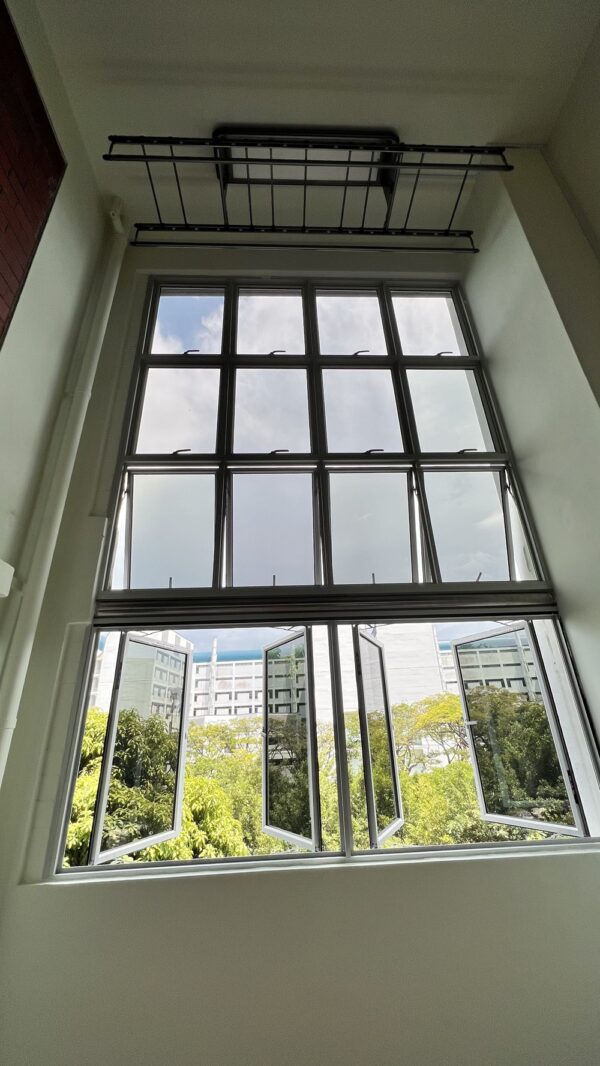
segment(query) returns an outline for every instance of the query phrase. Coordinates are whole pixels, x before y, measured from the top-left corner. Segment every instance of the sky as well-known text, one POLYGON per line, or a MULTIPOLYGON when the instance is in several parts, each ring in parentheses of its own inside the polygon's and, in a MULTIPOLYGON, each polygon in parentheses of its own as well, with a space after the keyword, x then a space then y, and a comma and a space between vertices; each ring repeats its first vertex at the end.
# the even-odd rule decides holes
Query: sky
MULTIPOLYGON (((137 477, 133 495, 134 577, 140 587, 204 585, 211 581, 214 484, 211 477, 149 477, 137 477)), ((313 581, 312 504, 309 474, 235 475, 233 491, 234 580, 238 583, 292 584, 313 581)), ((383 581, 410 579, 405 475, 377 476, 338 474, 331 481, 337 580, 383 581)), ((426 487, 443 579, 457 581, 506 579, 507 571, 502 510, 493 473, 481 471, 469 473, 426 473, 426 487)), ((215 368, 152 368, 149 373, 137 444, 137 451, 211 453, 215 449, 220 371, 215 368)), ((240 453, 283 451, 309 453, 310 443, 306 370, 296 368, 239 369, 237 374, 233 448, 240 453)), ((329 451, 403 450, 391 375, 385 369, 325 369, 323 373, 329 451)), ((479 405, 473 374, 448 368, 441 371, 413 370, 408 374, 422 448, 443 451, 490 448, 489 436, 482 431, 477 409, 479 405)), ((305 351, 301 296, 292 292, 260 294, 250 290, 239 295, 238 350, 245 354, 305 351)), ((204 354, 220 352, 223 318, 223 297, 215 294, 162 295, 152 345, 153 353, 166 355, 195 349, 204 354)), ((325 354, 386 351, 377 297, 360 293, 349 297, 327 294, 316 296, 321 348, 325 354)), ((419 354, 465 350, 455 330, 446 297, 395 296, 393 302, 404 351, 419 354)))

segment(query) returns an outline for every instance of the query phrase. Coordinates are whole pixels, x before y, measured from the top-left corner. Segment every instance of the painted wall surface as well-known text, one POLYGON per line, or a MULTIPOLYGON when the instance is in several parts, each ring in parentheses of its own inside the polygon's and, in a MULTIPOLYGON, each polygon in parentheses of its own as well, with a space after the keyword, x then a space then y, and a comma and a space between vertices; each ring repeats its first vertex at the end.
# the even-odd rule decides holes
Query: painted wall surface
POLYGON ((597 30, 590 42, 586 55, 560 113, 544 151, 546 157, 557 177, 584 231, 600 256, 600 30, 597 30))
POLYGON ((103 223, 96 186, 64 90, 32 0, 21 0, 7 4, 67 163, 67 169, 0 353, 0 456, 0 557, 18 567, 25 532, 31 513, 67 369, 72 358, 86 298, 103 237, 103 223))
MULTIPOLYGON (((538 217, 542 216, 549 200, 561 196, 542 160, 534 160, 529 176, 534 188, 523 189, 523 173, 480 190, 478 227, 482 251, 473 261, 464 281, 465 294, 479 334, 490 378, 498 399, 574 653, 596 726, 600 727, 600 679, 597 668, 600 633, 600 494, 600 410, 567 328, 574 307, 581 313, 581 340, 590 354, 595 343, 597 363, 598 333, 594 334, 594 317, 600 305, 600 275, 587 277, 584 287, 577 270, 561 270, 560 249, 549 242, 537 245, 537 259, 524 231, 533 217, 516 213, 536 195, 538 217), (559 275, 561 316, 549 289, 559 275)), ((573 244, 584 239, 574 217, 570 217, 573 244)))
MULTIPOLYGON (((70 732, 78 633, 65 643, 66 625, 89 619, 95 569, 102 540, 123 401, 148 271, 201 271, 197 256, 146 252, 126 258, 76 466, 0 801, 0 865, 6 880, 0 950, 2 1053, 7 1066, 100 1066, 109 1063, 246 1066, 317 1063, 374 1066, 403 1062, 426 1066, 597 1066, 600 1031, 597 1003, 600 933, 597 917, 600 863, 595 845, 511 854, 273 870, 150 874, 77 882, 40 882, 70 732), (63 682, 53 694, 53 680, 63 647, 66 651, 63 682)), ((593 690, 591 647, 598 627, 587 513, 599 495, 592 468, 600 433, 596 404, 508 197, 501 188, 480 208, 486 244, 467 278, 467 293, 490 356, 490 366, 501 402, 517 406, 507 419, 539 525, 548 516, 562 531, 542 537, 569 621, 580 668, 585 664, 593 690), (554 479, 544 457, 549 447, 578 449, 568 433, 590 446, 590 460, 581 468, 563 463, 554 479)), ((217 272, 235 268, 233 260, 215 254, 209 267, 217 272)), ((362 259, 365 271, 381 269, 381 263, 362 259)), ((341 260, 322 269, 343 272, 341 260)), ((238 256, 237 269, 247 271, 248 263, 238 256)), ((297 257, 287 269, 301 271, 297 257)))

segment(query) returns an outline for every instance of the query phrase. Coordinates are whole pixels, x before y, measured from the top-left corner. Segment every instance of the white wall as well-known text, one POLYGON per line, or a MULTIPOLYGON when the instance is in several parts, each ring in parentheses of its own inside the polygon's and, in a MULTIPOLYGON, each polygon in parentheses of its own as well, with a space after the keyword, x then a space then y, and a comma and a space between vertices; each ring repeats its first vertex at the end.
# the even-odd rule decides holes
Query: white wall
POLYGON ((0 456, 0 557, 17 566, 60 398, 61 389, 73 352, 103 234, 103 221, 92 172, 41 25, 32 0, 13 0, 8 6, 68 166, 0 353, 0 456))
MULTIPOLYGON (((594 1066, 598 1061, 597 973, 600 960, 600 927, 597 920, 600 862, 593 845, 563 851, 373 864, 357 867, 144 875, 103 881, 39 883, 71 720, 73 645, 67 644, 65 680, 54 701, 49 681, 61 656, 66 623, 88 619, 96 559, 102 541, 111 469, 118 443, 119 393, 127 379, 151 253, 127 255, 106 340, 66 510, 0 802, 1 864, 6 880, 0 959, 3 1053, 7 1066, 98 1066, 115 1062, 267 1066, 315 1063, 374 1066, 405 1062, 420 1066, 594 1066)), ((564 531, 544 541, 573 628, 582 627, 579 656, 594 643, 598 616, 578 561, 562 572, 571 555, 592 561, 587 524, 588 495, 599 497, 590 459, 577 475, 563 465, 554 481, 542 458, 553 438, 572 449, 562 420, 597 452, 598 414, 595 402, 508 200, 501 192, 480 210, 489 234, 466 285, 485 342, 497 390, 523 413, 510 424, 539 523, 553 503, 564 531)), ((194 255, 164 253, 157 269, 202 269, 194 255)), ((208 263, 214 270, 234 269, 234 260, 215 254, 208 263)), ((292 256, 288 269, 303 270, 303 263, 292 256)), ((377 265, 365 258, 365 273, 377 265)))
POLYGON ((595 320, 600 310, 600 268, 539 153, 531 153, 531 158, 516 156, 517 170, 502 183, 483 184, 477 196, 479 213, 475 223, 482 252, 474 259, 464 281, 465 294, 478 331, 490 378, 496 393, 546 559, 592 713, 600 729, 600 679, 597 668, 600 627, 600 409, 582 365, 586 357, 589 376, 600 375, 599 343, 595 320), (541 221, 559 203, 561 235, 544 232, 541 221), (579 242, 588 257, 565 263, 564 245, 577 248, 579 242), (578 331, 568 331, 576 318, 578 331), (573 336, 580 342, 576 353, 573 336))
POLYGON ((600 256, 600 28, 591 39, 586 55, 558 117, 544 152, 586 235, 600 256))

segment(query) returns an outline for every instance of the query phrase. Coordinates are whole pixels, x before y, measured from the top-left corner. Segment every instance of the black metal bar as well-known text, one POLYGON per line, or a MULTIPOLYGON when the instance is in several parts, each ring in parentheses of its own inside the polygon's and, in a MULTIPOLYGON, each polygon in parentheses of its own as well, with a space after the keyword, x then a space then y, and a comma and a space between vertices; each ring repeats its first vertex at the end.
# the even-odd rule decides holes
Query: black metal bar
MULTIPOLYGON (((386 164, 386 169, 403 170, 464 171, 465 162, 443 162, 437 163, 424 161, 420 163, 403 160, 401 162, 386 164)), ((101 158, 108 162, 132 162, 171 163, 170 156, 158 154, 106 153, 101 158)), ((488 171, 509 171, 515 168, 510 164, 505 162, 497 164, 472 163, 468 169, 473 172, 488 171)), ((214 156, 188 156, 180 155, 176 157, 177 163, 215 164, 214 156)), ((289 167, 304 167, 304 161, 296 158, 278 160, 278 165, 289 167)), ((326 160, 310 159, 310 166, 329 168, 335 167, 336 163, 330 159, 326 160)), ((248 165, 265 166, 265 159, 249 156, 242 161, 248 165)), ((354 161, 351 166, 359 169, 366 166, 354 161)), ((451 155, 463 154, 454 148, 451 155)), ((337 184, 335 179, 327 184, 337 184)), ((254 179, 249 179, 250 184, 254 184, 254 179)), ((431 147, 425 151, 434 151, 431 147)), ((145 146, 139 142, 143 150, 145 146)))
POLYGON ((374 159, 374 151, 371 154, 371 165, 369 168, 369 180, 367 184, 363 207, 362 219, 361 224, 361 232, 364 232, 365 222, 367 210, 369 196, 370 190, 370 183, 372 170, 372 166, 374 159))
POLYGON ((247 183, 248 205, 249 212, 250 226, 253 226, 253 219, 252 202, 251 191, 250 174, 248 162, 248 151, 246 148, 246 167, 247 183))
MULTIPOLYGON (((394 205, 400 171, 395 170, 393 174, 392 184, 387 194, 387 208, 383 228, 385 231, 389 230, 389 226, 394 205)), ((384 181, 384 194, 386 191, 386 186, 384 181)), ((401 153, 400 159, 402 159, 402 155, 401 153)))
POLYGON ((308 185, 307 178, 307 173, 308 169, 307 165, 308 155, 308 149, 306 149, 305 152, 304 178, 303 201, 303 214, 302 231, 305 232, 306 230, 306 212, 307 190, 308 185))
POLYGON ((350 149, 348 153, 348 163, 346 169, 346 177, 343 183, 343 192, 339 228, 340 232, 343 228, 343 223, 345 208, 347 194, 351 157, 352 153, 350 149))
MULTIPOLYGON (((404 223, 404 228, 408 227, 408 222, 412 208, 413 203, 415 195, 421 172, 421 168, 419 167, 416 174, 407 211, 404 223)), ((423 161, 423 153, 421 153, 421 164, 423 161)))
POLYGON ((461 182, 460 186, 447 228, 450 230, 452 226, 456 212, 458 208, 467 177, 469 172, 469 168, 473 158, 471 154, 461 182))
POLYGON ((144 159, 147 173, 158 217, 160 225, 164 223, 163 222, 155 189, 150 167, 150 163, 146 156, 145 147, 142 145, 144 159))
POLYGON ((188 221, 185 209, 179 177, 176 163, 174 158, 172 145, 171 147, 171 155, 173 158, 173 169, 178 192, 179 199, 184 223, 187 225, 188 221))
POLYGON ((271 224, 274 230, 275 228, 275 220, 274 197, 274 183, 273 176, 272 149, 269 149, 270 155, 270 185, 271 207, 271 224))
MULTIPOLYGON (((327 243, 313 244, 306 243, 274 242, 269 244, 264 241, 256 242, 225 242, 221 241, 205 242, 179 240, 175 241, 158 241, 133 239, 130 244, 135 247, 186 247, 221 248, 225 247, 238 248, 263 248, 267 247, 298 250, 320 250, 324 249, 348 251, 348 245, 327 243)), ((397 252, 403 250, 416 252, 476 254, 480 251, 473 243, 472 238, 468 237, 469 246, 461 247, 442 245, 421 245, 417 246, 409 245, 352 245, 352 250, 397 252)))
POLYGON ((226 200, 226 191, 223 176, 223 163, 219 158, 216 165, 220 189, 221 204, 222 208, 224 226, 229 226, 228 210, 226 200))
POLYGON ((310 226, 290 225, 282 226, 233 224, 227 225, 216 223, 199 224, 167 223, 155 223, 137 222, 134 227, 140 232, 170 232, 256 234, 300 234, 304 232, 310 235, 335 235, 396 236, 443 238, 451 237, 464 238, 472 237, 473 231, 468 229, 420 228, 394 227, 385 230, 380 227, 367 227, 349 226, 340 228, 336 226, 310 226))

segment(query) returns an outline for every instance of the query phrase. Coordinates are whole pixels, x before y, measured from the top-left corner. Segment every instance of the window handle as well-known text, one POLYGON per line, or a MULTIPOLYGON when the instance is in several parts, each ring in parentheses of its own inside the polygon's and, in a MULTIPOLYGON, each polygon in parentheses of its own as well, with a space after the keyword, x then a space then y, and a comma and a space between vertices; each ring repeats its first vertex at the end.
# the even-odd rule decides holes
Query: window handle
POLYGON ((356 356, 364 354, 370 354, 370 350, 366 349, 364 350, 359 350, 354 352, 353 355, 356 356))
POLYGON ((440 356, 449 355, 453 355, 452 351, 441 351, 436 353, 436 357, 440 356))
POLYGON ((286 350, 272 350, 272 351, 268 353, 270 355, 287 354, 286 350))
POLYGON ((174 455, 182 454, 183 453, 187 453, 191 452, 191 448, 182 448, 180 449, 175 450, 171 453, 174 455))
POLYGON ((384 448, 372 448, 365 450, 365 454, 370 454, 384 452, 384 448))
POLYGON ((183 352, 184 355, 195 354, 199 354, 200 349, 193 349, 193 348, 187 350, 183 352))
POLYGON ((284 448, 280 448, 276 449, 273 449, 269 454, 273 455, 283 453, 288 453, 290 449, 284 448))

